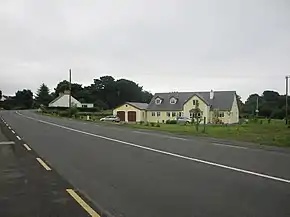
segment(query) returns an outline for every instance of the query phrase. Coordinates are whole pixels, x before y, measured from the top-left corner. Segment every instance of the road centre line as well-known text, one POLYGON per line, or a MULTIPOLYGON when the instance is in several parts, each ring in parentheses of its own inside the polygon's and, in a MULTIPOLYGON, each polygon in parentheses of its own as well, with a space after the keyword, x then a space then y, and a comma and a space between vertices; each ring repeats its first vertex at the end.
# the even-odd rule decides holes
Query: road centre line
POLYGON ((51 171, 51 168, 40 158, 36 158, 36 159, 47 171, 51 171))
POLYGON ((14 134, 15 134, 15 131, 13 130, 10 131, 14 134))
POLYGON ((31 149, 28 145, 24 143, 23 146, 29 151, 31 151, 31 149))
POLYGON ((20 140, 22 139, 18 136, 15 137, 19 140, 20 140))
POLYGON ((12 145, 16 143, 12 141, 5 141, 3 142, 4 141, 0 142, 0 145, 12 145))
POLYGON ((182 159, 196 162, 208 165, 225 169, 251 175, 260 177, 268 179, 286 183, 290 184, 290 180, 287 180, 287 179, 269 175, 248 170, 238 168, 229 166, 226 165, 213 162, 185 156, 182 155, 169 152, 143 146, 136 144, 120 140, 107 137, 87 132, 68 127, 57 124, 51 122, 45 121, 31 117, 22 114, 18 112, 15 112, 19 115, 32 120, 42 123, 54 126, 71 131, 80 133, 82 134, 91 136, 114 142, 123 144, 142 149, 154 152, 182 159))
POLYGON ((91 208, 73 189, 66 189, 66 190, 68 193, 69 194, 74 198, 77 203, 79 203, 80 206, 86 211, 87 211, 88 214, 93 217, 101 217, 98 213, 91 208))

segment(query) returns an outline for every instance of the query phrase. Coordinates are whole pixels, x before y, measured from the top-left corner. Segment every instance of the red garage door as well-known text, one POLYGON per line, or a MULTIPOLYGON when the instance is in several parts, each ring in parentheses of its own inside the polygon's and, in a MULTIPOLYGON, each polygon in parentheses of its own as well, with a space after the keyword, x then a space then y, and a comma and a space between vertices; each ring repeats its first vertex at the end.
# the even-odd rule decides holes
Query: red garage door
POLYGON ((125 121, 125 112, 123 111, 119 111, 118 110, 117 115, 120 119, 120 121, 125 121))
POLYGON ((136 122, 136 112, 134 111, 128 111, 128 121, 131 122, 136 122))

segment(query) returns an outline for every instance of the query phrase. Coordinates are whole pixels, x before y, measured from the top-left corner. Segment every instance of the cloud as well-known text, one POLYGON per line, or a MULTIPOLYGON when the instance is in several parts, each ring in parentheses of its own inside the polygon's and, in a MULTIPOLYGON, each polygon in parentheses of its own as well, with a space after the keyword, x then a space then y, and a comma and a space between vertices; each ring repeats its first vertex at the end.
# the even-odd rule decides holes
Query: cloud
POLYGON ((152 92, 170 91, 224 89, 237 90, 245 99, 249 93, 256 92, 260 93, 266 89, 274 89, 284 94, 284 78, 286 74, 290 74, 290 4, 286 1, 254 0, 250 1, 240 0, 231 1, 227 0, 142 0, 72 1, 1 0, 0 7, 0 87, 5 94, 12 94, 20 88, 29 88, 35 91, 42 81, 51 87, 55 87, 58 81, 67 78, 68 69, 72 68, 74 81, 86 84, 90 84, 94 78, 108 74, 118 78, 122 77, 134 80, 152 92))

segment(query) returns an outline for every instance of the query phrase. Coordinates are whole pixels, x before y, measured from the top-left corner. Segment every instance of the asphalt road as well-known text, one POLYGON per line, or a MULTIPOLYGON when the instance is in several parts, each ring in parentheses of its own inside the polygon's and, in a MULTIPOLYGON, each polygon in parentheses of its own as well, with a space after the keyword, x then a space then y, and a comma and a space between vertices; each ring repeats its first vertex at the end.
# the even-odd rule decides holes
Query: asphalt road
POLYGON ((234 216, 253 217, 290 216, 290 150, 269 151, 257 148, 254 146, 237 143, 191 137, 185 137, 120 127, 97 125, 92 123, 52 118, 41 116, 29 111, 22 111, 18 114, 13 111, 4 111, 0 114, 19 135, 44 159, 67 180, 91 200, 98 207, 109 212, 115 216, 138 217, 183 217, 234 216))

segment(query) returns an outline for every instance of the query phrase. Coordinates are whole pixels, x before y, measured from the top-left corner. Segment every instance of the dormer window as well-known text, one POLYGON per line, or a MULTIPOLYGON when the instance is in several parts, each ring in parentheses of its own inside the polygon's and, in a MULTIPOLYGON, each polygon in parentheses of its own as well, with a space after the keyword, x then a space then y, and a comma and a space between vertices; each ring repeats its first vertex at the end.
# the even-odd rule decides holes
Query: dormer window
POLYGON ((170 100, 170 104, 176 104, 177 103, 177 99, 173 97, 171 97, 170 100))
POLYGON ((156 98, 155 100, 155 104, 159 105, 163 102, 162 101, 160 98, 156 98))

